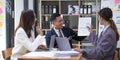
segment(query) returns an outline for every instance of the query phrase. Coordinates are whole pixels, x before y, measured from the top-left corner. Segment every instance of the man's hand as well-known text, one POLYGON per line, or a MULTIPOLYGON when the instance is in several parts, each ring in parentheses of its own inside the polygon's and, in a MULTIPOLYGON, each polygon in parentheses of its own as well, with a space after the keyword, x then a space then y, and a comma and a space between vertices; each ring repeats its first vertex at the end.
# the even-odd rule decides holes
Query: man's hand
POLYGON ((83 51, 83 50, 79 48, 75 48, 74 50, 79 52, 82 53, 83 51))
POLYGON ((72 36, 70 36, 69 35, 68 40, 72 40, 72 36))

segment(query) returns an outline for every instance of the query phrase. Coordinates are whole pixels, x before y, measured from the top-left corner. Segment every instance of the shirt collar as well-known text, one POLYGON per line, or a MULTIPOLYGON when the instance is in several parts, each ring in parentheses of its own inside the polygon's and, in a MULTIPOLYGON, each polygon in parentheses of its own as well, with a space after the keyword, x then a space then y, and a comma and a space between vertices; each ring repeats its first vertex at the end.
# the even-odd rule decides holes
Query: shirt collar
POLYGON ((54 27, 52 28, 56 31, 60 31, 54 27))
MULTIPOLYGON (((54 26, 53 28, 54 30, 57 35, 57 36, 61 36, 59 34, 59 30, 57 28, 56 30, 54 26)), ((61 30, 61 29, 60 28, 60 30, 61 30)))
POLYGON ((110 25, 107 25, 103 30, 104 33, 106 30, 110 25))

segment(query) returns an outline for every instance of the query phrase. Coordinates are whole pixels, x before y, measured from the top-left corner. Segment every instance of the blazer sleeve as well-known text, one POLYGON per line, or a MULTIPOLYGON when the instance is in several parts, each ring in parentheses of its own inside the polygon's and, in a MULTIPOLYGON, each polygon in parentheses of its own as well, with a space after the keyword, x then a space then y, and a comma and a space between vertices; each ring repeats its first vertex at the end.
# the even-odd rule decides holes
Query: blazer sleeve
POLYGON ((20 30, 20 31, 16 33, 16 41, 17 39, 20 44, 21 42, 21 46, 22 45, 30 51, 35 51, 39 45, 44 41, 42 40, 44 40, 46 39, 42 36, 38 35, 34 41, 32 43, 30 40, 27 36, 24 30, 20 30))
POLYGON ((82 41, 86 36, 77 36, 77 33, 76 33, 71 29, 69 27, 70 33, 73 38, 74 39, 78 41, 82 41))
POLYGON ((84 49, 83 52, 83 56, 90 59, 101 58, 105 57, 106 56, 110 53, 111 53, 111 51, 113 48, 112 44, 116 44, 113 42, 113 39, 111 35, 106 35, 102 37, 101 38, 99 42, 99 46, 98 46, 94 49, 84 49))
POLYGON ((92 33, 94 32, 90 33, 89 37, 88 35, 88 40, 91 41, 93 45, 96 45, 97 44, 98 36, 94 33, 92 33))
POLYGON ((51 36, 50 32, 48 33, 47 33, 45 38, 46 40, 46 44, 47 48, 49 48, 51 36))

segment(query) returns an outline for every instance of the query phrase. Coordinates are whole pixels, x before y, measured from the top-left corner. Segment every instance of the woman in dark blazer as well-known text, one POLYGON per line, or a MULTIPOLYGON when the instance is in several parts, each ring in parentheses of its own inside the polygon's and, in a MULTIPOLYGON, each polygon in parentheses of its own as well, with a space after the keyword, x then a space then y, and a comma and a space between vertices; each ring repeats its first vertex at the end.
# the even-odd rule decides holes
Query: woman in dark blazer
POLYGON ((88 60, 113 60, 116 48, 117 40, 118 42, 119 37, 116 26, 113 20, 112 21, 113 14, 111 9, 109 8, 102 8, 104 9, 100 10, 98 19, 101 25, 104 25, 104 28, 100 35, 101 36, 98 36, 94 33, 92 31, 92 27, 87 27, 90 32, 91 32, 88 38, 92 43, 93 44, 96 46, 95 49, 83 49, 75 48, 75 50, 83 53, 83 57, 87 59, 88 60))

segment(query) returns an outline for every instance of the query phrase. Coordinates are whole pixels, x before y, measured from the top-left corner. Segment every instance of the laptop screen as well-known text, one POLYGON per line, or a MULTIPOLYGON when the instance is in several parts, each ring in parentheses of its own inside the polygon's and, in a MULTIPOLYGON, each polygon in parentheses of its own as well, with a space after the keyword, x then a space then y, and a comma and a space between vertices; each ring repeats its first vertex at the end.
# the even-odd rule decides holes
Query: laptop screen
POLYGON ((56 37, 56 41, 58 45, 60 51, 71 51, 72 50, 70 46, 69 40, 67 38, 63 37, 56 37))
POLYGON ((51 38, 49 48, 49 50, 53 50, 51 49, 54 48, 55 39, 56 35, 52 35, 51 38))

